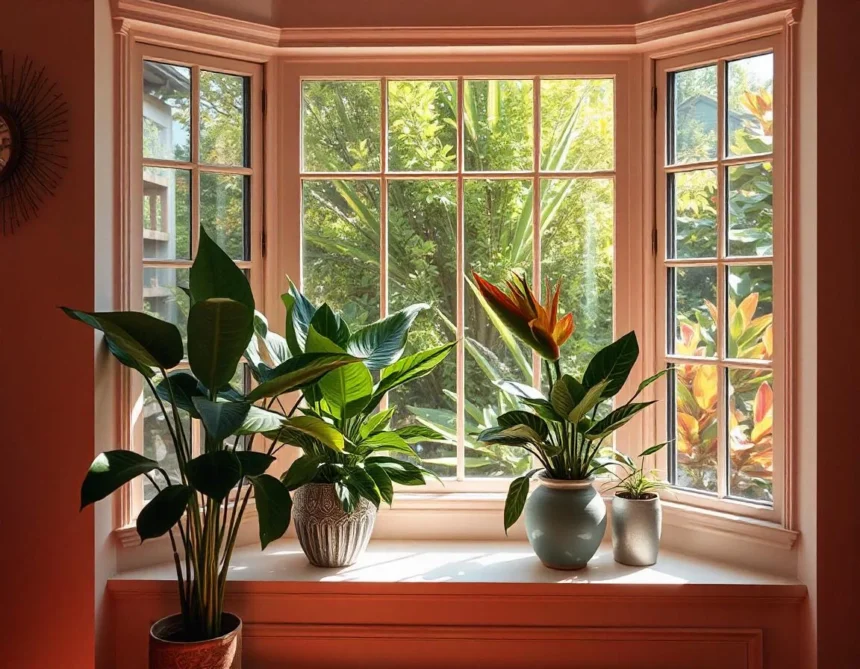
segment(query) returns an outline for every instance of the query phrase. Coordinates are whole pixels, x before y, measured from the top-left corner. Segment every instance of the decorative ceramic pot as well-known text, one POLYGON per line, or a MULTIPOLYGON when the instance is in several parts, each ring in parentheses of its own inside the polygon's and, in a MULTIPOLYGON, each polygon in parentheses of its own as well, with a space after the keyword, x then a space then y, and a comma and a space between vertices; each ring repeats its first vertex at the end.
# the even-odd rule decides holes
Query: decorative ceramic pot
POLYGON ((176 614, 162 619, 153 624, 150 631, 149 650, 149 669, 241 669, 241 642, 242 622, 239 617, 225 612, 222 616, 222 636, 210 640, 191 642, 182 641, 183 633, 182 614, 176 614))
POLYGON ((614 559, 619 563, 632 566, 649 566, 656 563, 658 555, 662 524, 662 513, 659 496, 651 492, 646 499, 629 499, 625 493, 617 493, 612 501, 611 520, 614 559))
POLYGON ((593 487, 593 478, 579 481, 557 480, 549 478, 542 472, 539 476, 540 485, 528 498, 525 509, 525 523, 528 539, 534 551, 545 566, 556 569, 571 570, 584 568, 596 552, 604 536, 606 527, 606 507, 600 495, 593 487))
POLYGON ((346 513, 341 507, 336 496, 334 484, 322 483, 310 483, 299 487, 293 494, 293 514, 294 524, 301 547, 311 563, 319 567, 341 567, 353 565, 365 550, 372 534, 377 512, 376 507, 365 498, 361 497, 352 513, 346 513))

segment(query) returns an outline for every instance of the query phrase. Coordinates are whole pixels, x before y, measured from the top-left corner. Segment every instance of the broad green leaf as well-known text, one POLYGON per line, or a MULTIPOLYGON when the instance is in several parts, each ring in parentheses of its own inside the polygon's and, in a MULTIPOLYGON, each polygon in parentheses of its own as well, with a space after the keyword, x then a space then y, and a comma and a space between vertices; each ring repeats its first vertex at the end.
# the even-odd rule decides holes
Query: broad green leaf
POLYGON ((286 340, 293 355, 298 355, 305 352, 308 329, 316 309, 296 287, 293 282, 289 280, 289 292, 282 295, 281 297, 287 311, 286 326, 286 340))
POLYGON ((347 476, 345 480, 348 485, 360 494, 360 496, 368 500, 378 508, 381 500, 380 494, 373 479, 363 467, 357 466, 348 469, 347 476))
POLYGON ((173 397, 178 408, 188 413, 194 418, 200 418, 193 398, 206 397, 199 386, 198 380, 190 373, 185 371, 178 371, 170 374, 159 382, 156 388, 156 393, 168 406, 171 401, 171 388, 173 393, 173 397))
MULTIPOLYGON (((345 444, 343 435, 332 425, 319 418, 312 416, 295 416, 285 421, 282 432, 295 431, 309 436, 328 447, 336 451, 343 451, 345 444)), ((282 437, 283 442, 289 443, 282 437)))
POLYGON ((210 439, 219 442, 236 433, 244 423, 252 405, 247 402, 213 402, 203 397, 194 397, 193 401, 205 429, 210 439))
POLYGON ((194 489, 206 496, 219 501, 226 497, 242 476, 242 469, 241 464, 236 454, 228 450, 220 450, 202 454, 186 463, 186 474, 188 481, 194 489))
POLYGON ((380 381, 374 391, 371 406, 375 406, 385 394, 394 388, 429 374, 442 362, 456 345, 456 341, 430 349, 405 357, 382 369, 380 381))
POLYGON ((496 384, 501 390, 515 397, 520 400, 542 400, 546 402, 547 398, 538 390, 528 385, 516 382, 508 381, 496 382, 496 384))
POLYGON ((504 510, 504 526, 506 535, 508 530, 519 518, 524 508, 529 491, 530 479, 539 469, 532 469, 524 475, 513 480, 510 485, 506 498, 504 510))
POLYGON ((655 403, 655 401, 640 403, 629 403, 611 412, 604 418, 593 425, 585 435, 587 439, 594 440, 604 438, 621 427, 641 411, 655 403))
POLYGON ((348 325, 339 316, 335 314, 327 304, 324 304, 317 309, 312 318, 310 324, 318 333, 330 340, 340 347, 345 349, 350 337, 350 331, 348 325))
POLYGON ((538 436, 539 441, 543 441, 548 437, 549 431, 545 422, 538 416, 530 412, 519 410, 515 410, 500 415, 497 420, 499 427, 507 429, 520 425, 527 427, 538 436))
POLYGON ((114 450, 100 453, 92 463, 84 479, 81 490, 81 509, 106 497, 126 483, 140 475, 145 474, 159 467, 157 462, 134 452, 126 450, 114 450))
POLYGON ((268 468, 275 460, 273 456, 257 451, 252 451, 236 450, 234 452, 240 463, 242 468, 242 475, 248 477, 261 476, 266 472, 268 468))
POLYGON ((194 262, 189 272, 190 292, 194 304, 214 299, 226 299, 240 303, 254 315, 255 303, 250 285, 244 273, 233 261, 211 238, 207 233, 204 226, 200 226, 200 239, 194 262))
POLYGON ((248 394, 247 399, 252 402, 265 397, 273 397, 300 389, 317 381, 328 372, 356 361, 354 357, 344 353, 324 352, 313 352, 298 355, 289 359, 269 372, 266 380, 255 388, 248 394))
POLYGON ((588 389, 581 400, 570 412, 567 416, 569 422, 576 424, 585 418, 587 413, 594 409, 600 402, 604 396, 606 387, 609 382, 604 380, 596 384, 588 389))
POLYGON ((364 363, 369 370, 381 369, 397 361, 402 354, 405 347, 409 329, 420 312, 429 309, 429 305, 421 303, 412 305, 394 313, 388 317, 375 322, 358 330, 351 335, 347 348, 347 352, 364 359, 364 363))
POLYGON ((555 382, 551 390, 550 399, 552 405, 556 412, 563 416, 567 416, 583 399, 586 393, 586 388, 570 375, 565 374, 555 382))
POLYGON ((529 441, 526 435, 510 433, 507 428, 495 426, 483 430, 476 436, 476 440, 483 443, 497 444, 511 446, 521 446, 529 441))
POLYGON ((449 442, 448 438, 440 432, 425 425, 410 425, 395 430, 396 433, 409 444, 419 443, 423 441, 444 442, 449 442))
POLYGON ((285 418, 282 414, 266 410, 256 406, 252 405, 241 426, 236 430, 235 434, 240 435, 245 435, 259 433, 270 435, 276 434, 284 424, 285 418))
POLYGON ((244 352, 253 334, 253 310, 234 300, 222 298, 212 298, 196 302, 190 311, 188 321, 188 353, 190 367, 195 376, 208 388, 221 388, 227 385, 234 375, 244 352))
POLYGON ((368 405, 373 391, 373 381, 370 372, 364 364, 359 362, 346 365, 338 368, 325 375, 319 382, 319 388, 334 414, 342 419, 347 419, 357 415, 368 405))
POLYGON ((174 367, 183 359, 183 348, 181 336, 176 326, 144 313, 132 312, 103 312, 97 313, 80 311, 61 307, 66 315, 104 333, 112 353, 125 365, 141 371, 140 367, 169 369, 174 367))
POLYGON ((258 519, 261 548, 265 549, 271 542, 280 538, 285 534, 289 526, 292 507, 292 502, 288 489, 276 478, 267 474, 249 477, 253 487, 258 519))
POLYGON ((365 467, 367 472, 373 480, 381 497, 389 506, 392 504, 394 491, 391 479, 383 468, 377 465, 370 464, 365 467))
POLYGON ((403 485, 423 485, 425 482, 425 470, 415 464, 387 456, 372 456, 366 459, 366 466, 374 465, 381 467, 393 482, 403 485))
POLYGON ((638 457, 641 458, 651 455, 658 452, 671 442, 663 442, 650 447, 641 452, 638 457))
POLYGON ((290 356, 289 348, 285 339, 278 334, 268 329, 268 323, 264 315, 259 312, 255 312, 254 319, 254 335, 249 342, 244 355, 250 366, 255 379, 259 381, 263 374, 259 373, 264 370, 268 370, 285 362, 290 356))
POLYGON ((354 509, 360 498, 359 492, 353 488, 350 484, 344 481, 339 481, 335 483, 335 492, 342 509, 347 513, 351 513, 354 509))
POLYGON ((583 386, 589 389, 604 381, 608 382, 601 396, 605 398, 613 397, 621 390, 638 358, 639 348, 635 333, 631 331, 614 342, 597 352, 590 362, 583 377, 583 386))
POLYGON ((304 454, 293 462, 287 472, 283 475, 281 479, 284 485, 291 491, 313 481, 321 464, 323 463, 323 457, 304 454))
POLYGON ((391 407, 383 411, 379 412, 370 416, 361 427, 360 434, 364 438, 378 432, 386 430, 395 412, 396 407, 391 407))
POLYGON ((108 350, 121 364, 138 372, 146 378, 151 379, 156 375, 157 371, 153 368, 133 358, 109 337, 105 337, 104 340, 108 350))
POLYGON ((643 390, 662 377, 667 374, 675 370, 675 366, 670 366, 647 378, 640 383, 634 396, 634 398, 640 394, 643 390))
POLYGON ((193 497, 193 491, 190 487, 183 485, 169 485, 163 489, 141 509, 136 521, 136 528, 142 542, 150 538, 154 538, 165 534, 180 521, 187 508, 188 504, 193 497))
POLYGON ((359 446, 370 448, 375 451, 385 451, 398 452, 417 457, 417 455, 403 438, 393 431, 385 431, 376 433, 361 441, 359 446))

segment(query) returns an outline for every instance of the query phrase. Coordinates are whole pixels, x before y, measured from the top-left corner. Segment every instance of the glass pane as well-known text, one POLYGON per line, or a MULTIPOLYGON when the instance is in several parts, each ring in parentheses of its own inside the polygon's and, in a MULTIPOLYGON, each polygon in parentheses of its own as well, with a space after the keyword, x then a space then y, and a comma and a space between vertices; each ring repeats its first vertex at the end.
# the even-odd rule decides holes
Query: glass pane
POLYGON ((388 161, 389 169, 393 171, 452 171, 456 170, 457 152, 456 112, 457 106, 457 81, 432 81, 420 80, 416 81, 390 81, 388 85, 388 132, 389 152, 388 161))
MULTIPOLYGON (((390 181, 388 203, 389 255, 389 311, 393 312, 411 304, 422 302, 429 304, 431 308, 418 317, 411 330, 406 355, 455 340, 456 288, 456 182, 451 180, 413 181, 390 181)), ((429 375, 401 387, 389 394, 390 405, 398 407, 393 423, 398 426, 424 423, 453 438, 456 433, 456 359, 453 353, 429 375)), ((456 469, 456 445, 425 442, 415 445, 415 449, 433 470, 443 476, 454 476, 456 469)))
POLYGON ((674 296, 674 341, 668 342, 673 353, 680 356, 716 357, 717 353, 716 341, 717 301, 716 266, 703 266, 705 267, 669 268, 670 299, 674 296))
POLYGON ((728 168, 728 254, 734 256, 769 256, 773 254, 773 172, 771 162, 740 165, 728 168))
POLYGON ((248 182, 248 177, 240 175, 200 172, 200 221, 205 230, 233 260, 250 260, 250 252, 247 235, 248 213, 246 209, 248 182))
POLYGON ((248 155, 246 115, 248 106, 248 84, 249 80, 245 77, 205 71, 200 71, 200 145, 199 154, 201 163, 208 164, 244 166, 249 165, 248 155))
POLYGON ((510 80, 481 80, 477 81, 466 81, 464 93, 466 170, 475 171, 531 170, 533 166, 533 80, 516 81, 510 80))
POLYGON ((717 492, 718 414, 718 396, 717 367, 713 365, 678 365, 674 384, 675 444, 676 485, 695 490, 717 492))
POLYGON ((541 187, 541 227, 543 231, 541 269, 543 278, 551 283, 562 282, 560 313, 573 312, 576 326, 574 334, 564 346, 561 360, 564 371, 580 377, 594 353, 613 340, 614 206, 614 182, 610 179, 559 179, 543 181, 541 187))
POLYGON ((729 495, 773 504, 773 407, 772 370, 730 369, 728 373, 729 381, 728 401, 729 411, 730 478, 729 495))
POLYGON ((772 265, 758 265, 756 266, 738 266, 730 267, 728 273, 728 358, 758 359, 772 359, 773 349, 773 288, 772 265))
POLYGON ((304 81, 303 86, 303 170, 311 172, 351 171, 357 172, 376 171, 380 169, 381 89, 379 81, 304 81))
POLYGON ((523 449, 481 444, 474 439, 474 433, 496 425, 496 416, 519 407, 509 395, 500 391, 494 382, 504 380, 517 381, 528 385, 532 384, 532 358, 530 350, 523 346, 477 295, 470 272, 475 271, 496 285, 510 278, 512 272, 532 276, 532 197, 530 181, 498 180, 471 180, 464 183, 466 284, 465 289, 465 368, 467 476, 515 476, 525 473, 530 468, 530 457, 523 449))
POLYGON ((147 259, 190 259, 190 172, 186 170, 166 169, 143 167, 143 209, 142 213, 143 243, 143 257, 147 259))
POLYGON ((673 96, 672 123, 674 136, 670 143, 670 162, 677 164, 713 160, 717 159, 717 120, 718 116, 717 73, 716 65, 672 73, 670 77, 673 96))
POLYGON ((351 327, 362 325, 378 320, 380 313, 380 253, 379 240, 380 218, 379 209, 380 193, 378 181, 350 180, 351 181, 306 181, 303 186, 303 291, 314 304, 328 303, 334 310, 343 313, 351 327))
POLYGON ((568 79, 564 80, 541 80, 541 168, 546 171, 565 171, 611 169, 614 165, 614 79, 568 79))
POLYGON ((674 221, 674 234, 669 246, 670 258, 712 258, 717 256, 717 171, 713 169, 678 173, 669 175, 672 196, 674 221))
POLYGON ((773 145, 773 54, 765 54, 735 61, 729 62, 727 79, 728 87, 728 125, 727 140, 729 155, 734 156, 772 152, 773 145))
MULTIPOLYGON (((171 480, 175 484, 180 482, 179 466, 169 428, 166 420, 155 397, 147 385, 143 391, 143 456, 156 460, 167 473, 171 480)), ((148 479, 144 478, 143 489, 145 502, 151 499, 157 494, 156 488, 150 483, 148 479)), ((191 439, 191 418, 185 411, 180 411, 181 420, 186 436, 191 439)), ((152 473, 160 488, 165 487, 165 482, 160 474, 152 473)), ((156 386, 162 379, 160 375, 153 378, 153 382, 156 386)))
POLYGON ((189 68, 151 61, 144 61, 143 70, 143 157, 150 158, 190 161, 190 109, 191 73, 189 68))
POLYGON ((178 326, 184 343, 187 338, 187 319, 190 306, 188 297, 182 287, 189 288, 189 270, 185 269, 145 267, 143 271, 143 312, 178 326))

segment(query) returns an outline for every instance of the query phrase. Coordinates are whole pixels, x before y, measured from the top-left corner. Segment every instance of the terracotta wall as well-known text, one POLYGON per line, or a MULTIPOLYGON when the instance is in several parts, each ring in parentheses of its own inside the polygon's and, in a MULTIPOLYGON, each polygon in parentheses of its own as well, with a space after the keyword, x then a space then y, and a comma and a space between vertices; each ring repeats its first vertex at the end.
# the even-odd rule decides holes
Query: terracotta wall
POLYGON ((58 303, 92 309, 94 300, 94 109, 93 0, 34 0, 4 4, 0 25, 0 46, 8 57, 30 55, 58 83, 70 104, 69 170, 55 196, 45 202, 38 218, 0 241, 0 367, 4 376, 0 388, 0 444, 3 472, 0 497, 0 666, 18 669, 92 669, 94 662, 94 541, 92 512, 78 513, 80 480, 91 460, 94 448, 94 403, 93 334, 74 324, 57 311, 58 303))

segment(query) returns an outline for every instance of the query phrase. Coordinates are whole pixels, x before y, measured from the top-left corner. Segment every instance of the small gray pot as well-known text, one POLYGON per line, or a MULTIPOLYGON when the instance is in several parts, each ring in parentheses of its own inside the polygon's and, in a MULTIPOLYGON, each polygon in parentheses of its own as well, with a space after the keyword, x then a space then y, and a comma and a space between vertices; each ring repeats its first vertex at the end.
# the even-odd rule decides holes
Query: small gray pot
POLYGON ((613 550, 615 562, 632 566, 650 566, 657 562, 662 526, 662 511, 659 497, 655 493, 651 498, 639 500, 623 497, 617 492, 612 501, 611 516, 613 550))
POLYGON ((574 481, 550 479, 543 472, 539 476, 540 485, 528 498, 525 509, 525 523, 528 539, 534 551, 544 565, 553 569, 570 570, 583 569, 595 554, 604 536, 606 527, 606 508, 602 498, 593 487, 593 479, 574 481))
POLYGON ((362 496, 351 514, 343 511, 337 499, 333 483, 310 483, 300 487, 293 493, 293 519, 300 545, 309 561, 315 566, 329 568, 351 566, 358 560, 368 545, 376 518, 377 508, 362 496))

